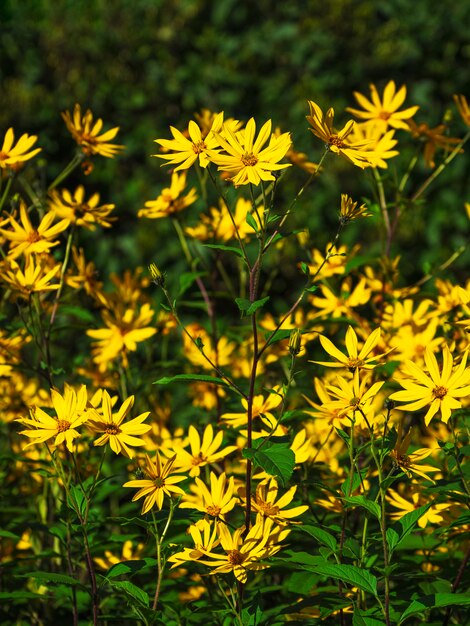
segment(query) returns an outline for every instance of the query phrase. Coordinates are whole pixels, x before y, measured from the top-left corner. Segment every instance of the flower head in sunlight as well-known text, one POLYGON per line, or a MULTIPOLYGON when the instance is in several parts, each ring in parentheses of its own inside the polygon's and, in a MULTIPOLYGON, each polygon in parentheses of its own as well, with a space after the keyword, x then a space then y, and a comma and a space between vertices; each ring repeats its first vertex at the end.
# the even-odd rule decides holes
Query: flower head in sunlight
MULTIPOLYGON (((399 511, 391 513, 391 519, 396 521, 400 519, 405 515, 415 510, 428 503, 428 499, 423 497, 418 491, 411 492, 411 501, 407 500, 399 493, 393 489, 389 488, 387 492, 386 500, 399 511)), ((444 521, 443 512, 452 506, 452 502, 449 501, 445 503, 433 503, 431 507, 418 519, 418 527, 425 528, 429 523, 434 524, 439 524, 444 521)))
POLYGON ((341 224, 345 224, 361 217, 368 217, 372 215, 365 204, 358 206, 358 201, 354 202, 353 199, 346 194, 341 194, 340 217, 341 224))
POLYGON ((37 227, 34 227, 31 221, 25 204, 21 201, 20 208, 20 218, 21 224, 13 217, 9 217, 12 230, 0 229, 0 233, 11 242, 8 256, 11 258, 16 258, 21 255, 38 254, 49 252, 52 247, 59 245, 60 242, 55 238, 68 227, 70 223, 68 219, 64 219, 53 225, 57 215, 52 211, 46 213, 37 227))
POLYGON ((134 402, 134 396, 131 396, 125 400, 118 411, 114 413, 110 396, 105 389, 102 395, 101 413, 96 412, 90 416, 87 426, 95 433, 103 433, 100 437, 94 441, 94 446, 102 446, 109 443, 111 449, 117 454, 121 453, 130 458, 133 458, 134 452, 131 448, 145 445, 145 442, 138 437, 148 432, 152 426, 143 423, 150 413, 149 411, 143 413, 129 421, 123 422, 132 409, 134 402))
POLYGON ((174 494, 180 495, 184 495, 184 491, 176 484, 186 479, 186 476, 178 476, 172 475, 173 465, 176 457, 174 455, 163 463, 157 450, 154 463, 146 454, 146 461, 144 469, 147 478, 132 480, 125 483, 122 487, 138 488, 139 490, 132 499, 133 502, 143 497, 145 497, 141 513, 143 516, 155 506, 159 511, 162 508, 165 494, 170 497, 174 494))
POLYGON ((51 291, 59 289, 59 282, 51 284, 52 279, 56 277, 60 270, 61 265, 57 264, 51 269, 44 264, 43 259, 35 258, 33 254, 25 259, 23 270, 15 260, 5 262, 3 268, 0 268, 0 281, 6 282, 11 290, 27 299, 28 299, 33 292, 38 292, 51 291))
POLYGON ((97 154, 105 157, 112 158, 118 153, 124 149, 124 146, 110 143, 115 137, 119 131, 119 127, 115 127, 101 134, 103 123, 102 119, 93 120, 93 114, 89 109, 82 115, 80 104, 76 104, 72 114, 67 110, 61 114, 66 125, 73 138, 80 147, 82 152, 87 156, 91 156, 97 154))
MULTIPOLYGON (((248 214, 252 215, 253 219, 258 223, 257 214, 252 214, 252 206, 251 202, 242 197, 238 197, 234 209, 231 213, 224 201, 220 201, 220 208, 210 207, 210 215, 201 214, 199 221, 195 227, 186 227, 186 233, 193 238, 203 241, 210 239, 224 242, 237 237, 237 233, 241 240, 247 239, 253 234, 253 230, 249 225, 247 221, 248 214)), ((257 212, 260 216, 264 211, 263 207, 257 207, 257 212)))
POLYGON ((176 171, 172 173, 170 187, 164 188, 160 194, 155 200, 145 202, 145 208, 138 210, 138 217, 144 217, 150 219, 156 219, 166 217, 179 212, 191 205, 197 200, 197 196, 195 188, 191 188, 188 194, 182 195, 186 186, 186 172, 179 174, 176 171))
POLYGON ((287 490, 282 496, 278 498, 278 484, 275 477, 271 477, 261 481, 257 486, 255 496, 251 498, 252 510, 262 518, 269 518, 279 525, 291 523, 292 519, 301 515, 308 510, 308 506, 304 505, 287 508, 291 503, 298 487, 294 486, 287 490))
POLYGON ((359 92, 354 92, 354 96, 363 110, 348 107, 346 110, 352 113, 358 118, 373 123, 383 132, 387 130, 389 126, 396 129, 400 129, 409 130, 405 120, 412 118, 420 107, 414 106, 399 111, 406 98, 406 86, 403 85, 397 92, 395 83, 392 79, 387 84, 384 90, 382 100, 379 95, 376 87, 373 83, 370 86, 371 99, 369 100, 359 92))
POLYGON ((428 476, 429 472, 436 472, 439 468, 429 465, 425 465, 419 464, 419 461, 431 455, 433 451, 432 448, 421 448, 411 453, 407 453, 410 444, 412 433, 411 428, 404 437, 402 433, 402 423, 400 422, 397 435, 397 440, 394 449, 389 453, 395 466, 405 473, 408 478, 412 478, 414 473, 415 474, 433 482, 435 482, 428 476))
POLYGON ((169 127, 173 138, 172 140, 160 139, 155 140, 162 148, 166 152, 163 154, 156 154, 152 156, 166 160, 168 165, 177 165, 175 171, 188 169, 197 161, 201 167, 206 168, 209 163, 208 151, 216 147, 219 143, 214 134, 221 130, 223 121, 223 113, 221 112, 214 117, 210 132, 205 136, 203 136, 201 129, 192 119, 189 123, 187 133, 188 137, 172 126, 169 127))
POLYGON ((356 124, 350 136, 350 140, 356 142, 364 142, 367 144, 365 148, 365 154, 369 162, 369 166, 373 168, 379 168, 388 169, 387 160, 399 155, 399 151, 394 149, 398 141, 394 138, 395 130, 393 129, 382 134, 379 127, 373 124, 361 123, 363 124, 356 124))
POLYGON ((22 135, 14 146, 14 133, 13 128, 9 128, 5 135, 2 146, 0 149, 0 169, 17 169, 25 162, 31 159, 43 149, 40 148, 31 149, 37 140, 37 136, 25 134, 22 135))
POLYGON ((462 403, 460 399, 470 395, 470 368, 466 367, 468 352, 465 352, 459 365, 454 369, 453 364, 453 357, 447 345, 445 345, 443 351, 443 359, 441 372, 439 368, 436 357, 427 345, 424 358, 427 373, 411 361, 406 361, 403 369, 404 377, 397 380, 404 389, 391 394, 390 399, 407 403, 399 406, 400 410, 416 411, 429 406, 424 419, 427 427, 435 414, 440 412, 442 421, 447 423, 454 409, 462 407, 462 403))
POLYGON ((49 415, 42 409, 36 406, 31 409, 31 418, 19 418, 20 423, 33 428, 19 433, 33 440, 27 447, 36 443, 42 443, 54 438, 54 445, 58 446, 64 443, 70 452, 74 451, 74 440, 80 436, 77 428, 87 421, 89 415, 87 408, 88 399, 86 388, 83 384, 77 393, 72 387, 65 385, 64 394, 60 394, 55 388, 51 390, 52 405, 56 415, 55 417, 49 415))
POLYGON ((126 540, 122 545, 122 550, 120 555, 118 556, 110 550, 104 550, 104 557, 97 557, 93 559, 97 566, 104 570, 109 570, 112 566, 125 561, 140 559, 145 547, 143 543, 139 543, 134 547, 132 540, 126 540))
POLYGON ((185 496, 184 501, 180 504, 180 508, 188 508, 195 509, 203 513, 212 517, 224 519, 226 514, 232 510, 237 502, 237 498, 234 495, 234 478, 232 475, 228 480, 224 471, 218 477, 214 472, 210 472, 210 490, 200 478, 195 477, 195 485, 190 487, 193 494, 185 496))
POLYGON ((366 149, 370 142, 364 141, 358 141, 354 142, 349 139, 356 123, 351 119, 340 131, 335 130, 333 126, 334 116, 334 108, 329 108, 326 115, 314 101, 308 101, 310 109, 310 114, 307 119, 311 126, 310 131, 317 137, 323 141, 327 149, 336 154, 345 158, 358 167, 364 168, 371 164, 366 152, 366 149))
POLYGON ((390 350, 384 353, 379 354, 375 354, 375 350, 381 338, 381 332, 380 328, 375 329, 368 337, 361 349, 359 351, 358 337, 352 326, 348 326, 346 333, 346 342, 347 356, 340 351, 326 336, 320 335, 319 338, 323 348, 328 354, 334 358, 336 362, 324 362, 312 361, 318 364, 328 367, 343 367, 353 372, 359 369, 372 369, 377 365, 377 361, 381 360, 390 350))
POLYGON ((210 552, 220 544, 218 537, 216 524, 204 518, 191 525, 187 531, 191 538, 194 544, 192 548, 185 548, 181 551, 171 555, 167 561, 172 564, 172 569, 188 561, 196 561, 202 557, 205 553, 210 552))
POLYGON ((279 161, 285 156, 291 145, 291 138, 289 133, 284 133, 278 136, 271 133, 272 123, 269 119, 261 128, 255 140, 256 128, 255 120, 251 117, 244 130, 235 133, 229 125, 224 125, 222 134, 216 133, 217 140, 225 152, 214 150, 209 151, 209 159, 217 165, 218 169, 228 173, 232 182, 236 186, 248 184, 258 185, 263 181, 276 180, 272 172, 287 168, 291 164, 280 164, 279 161))
POLYGON ((66 219, 77 226, 83 227, 89 230, 95 230, 97 225, 104 227, 110 227, 116 218, 109 217, 115 206, 114 204, 99 204, 101 196, 97 193, 92 194, 86 201, 85 196, 85 188, 80 184, 76 189, 72 195, 67 189, 57 190, 52 190, 49 195, 49 209, 59 217, 66 219))
POLYGON ((181 446, 175 446, 174 449, 177 454, 176 464, 179 471, 183 471, 188 472, 191 477, 199 476, 201 467, 214 463, 221 460, 238 448, 235 446, 227 446, 221 449, 223 441, 223 431, 219 430, 215 436, 212 425, 208 424, 205 429, 202 438, 196 428, 190 424, 188 434, 189 438, 190 452, 185 449, 181 446))

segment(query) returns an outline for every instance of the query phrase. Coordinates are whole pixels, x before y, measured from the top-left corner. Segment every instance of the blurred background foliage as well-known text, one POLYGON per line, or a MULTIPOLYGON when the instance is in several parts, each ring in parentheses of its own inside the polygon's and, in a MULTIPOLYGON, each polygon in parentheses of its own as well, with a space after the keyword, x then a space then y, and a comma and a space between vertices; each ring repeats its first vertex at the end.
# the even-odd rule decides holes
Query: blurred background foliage
MULTIPOLYGON (((159 263, 183 265, 175 236, 173 245, 161 246, 171 227, 165 220, 137 221, 137 212, 146 200, 154 199, 169 179, 158 159, 149 158, 157 149, 152 140, 169 136, 168 124, 184 129, 196 110, 206 107, 246 121, 251 115, 261 122, 271 117, 274 124, 293 133, 296 148, 307 152, 312 161, 320 158, 322 147, 306 129, 307 99, 313 99, 323 107, 334 106, 341 126, 349 117, 343 107, 354 105, 353 89, 367 94, 370 81, 381 89, 391 79, 408 87, 407 105, 419 104, 416 120, 436 126, 450 108, 457 123, 452 93, 468 93, 470 3, 448 0, 432 3, 422 0, 306 0, 301 3, 270 0, 93 0, 3 0, 0 4, 0 60, 2 105, 0 109, 0 129, 38 134, 47 164, 47 175, 42 171, 43 179, 52 180, 70 158, 75 148, 59 114, 77 102, 105 120, 105 127, 121 126, 117 141, 126 145, 125 154, 113 160, 96 159, 95 170, 85 182, 88 189, 101 192, 102 201, 116 203, 120 220, 111 231, 92 236, 94 261, 104 272, 131 268, 154 259, 157 251, 159 263)), ((405 268, 419 277, 424 269, 440 264, 468 239, 468 223, 463 206, 470 198, 468 159, 458 158, 427 195, 426 202, 405 216, 400 233, 405 268)), ((335 230, 340 192, 371 198, 368 177, 339 159, 330 159, 326 173, 298 206, 290 227, 308 224, 317 246, 323 248, 335 230)), ((305 173, 292 169, 286 179, 285 198, 303 182, 305 173)), ((376 239, 373 227, 369 236, 362 226, 349 232, 350 239, 376 239)), ((421 161, 416 186, 430 173, 421 161)), ((456 269, 468 266, 468 255, 458 260, 456 269)), ((79 171, 68 187, 84 181, 79 171)), ((391 162, 388 175, 395 177, 396 160, 391 162)), ((201 209, 193 207, 193 223, 201 209)))

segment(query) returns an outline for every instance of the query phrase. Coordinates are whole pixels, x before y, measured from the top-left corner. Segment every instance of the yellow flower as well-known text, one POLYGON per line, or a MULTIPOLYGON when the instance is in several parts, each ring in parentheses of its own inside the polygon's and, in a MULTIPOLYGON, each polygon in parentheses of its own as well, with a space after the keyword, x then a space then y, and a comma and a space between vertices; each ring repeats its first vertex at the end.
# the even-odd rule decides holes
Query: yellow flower
POLYGON ((283 495, 277 501, 278 491, 278 484, 276 478, 272 477, 264 479, 257 485, 255 497, 251 497, 252 510, 256 512, 261 518, 269 518, 278 524, 286 524, 291 522, 292 518, 297 517, 308 510, 308 506, 304 505, 286 509, 294 497, 298 486, 293 486, 283 495))
MULTIPOLYGON (((326 422, 330 427, 343 425, 347 426, 351 424, 350 420, 344 412, 342 406, 338 406, 334 401, 333 397, 329 394, 325 385, 320 379, 314 377, 314 384, 316 393, 321 404, 317 404, 304 395, 303 397, 314 410, 313 411, 307 410, 305 412, 312 415, 318 420, 326 420, 326 422)), ((315 425, 318 430, 322 427, 316 421, 315 425)))
POLYGON ((81 108, 79 104, 76 103, 72 114, 66 111, 61 114, 66 125, 73 138, 87 157, 96 154, 106 157, 113 158, 118 152, 122 151, 125 146, 109 143, 118 133, 119 127, 113 128, 105 132, 100 135, 103 125, 102 119, 97 119, 94 123, 92 112, 88 109, 82 117, 81 108))
POLYGON ((238 186, 250 183, 258 186, 261 181, 268 181, 275 180, 272 172, 290 167, 290 164, 278 164, 285 155, 292 143, 289 133, 284 133, 277 137, 271 133, 272 123, 270 119, 264 124, 255 141, 256 125, 255 121, 252 117, 246 125, 245 129, 236 133, 228 125, 224 123, 223 134, 215 134, 221 147, 225 150, 225 154, 214 150, 209 151, 209 159, 219 166, 218 169, 228 172, 234 185, 238 186), (263 147, 269 139, 268 147, 263 147))
POLYGON ((442 148, 446 151, 452 150, 453 146, 461 141, 457 138, 451 138, 444 134, 447 130, 446 124, 441 124, 433 128, 429 127, 429 125, 425 123, 416 124, 411 118, 408 122, 409 129, 413 138, 419 139, 424 145, 423 155, 426 165, 431 168, 435 168, 435 162, 434 158, 438 148, 442 148))
POLYGON ((109 311, 103 311, 103 320, 107 327, 99 329, 87 331, 87 335, 98 341, 93 344, 93 361, 98 364, 101 370, 105 370, 109 362, 121 356, 124 367, 128 364, 127 352, 137 351, 137 344, 151 337, 156 333, 156 329, 149 326, 154 314, 149 304, 145 302, 138 313, 135 309, 127 309, 123 315, 115 310, 115 319, 109 311))
POLYGON ((468 126, 470 126, 470 108, 467 101, 466 97, 460 93, 459 95, 455 94, 453 97, 458 110, 461 117, 464 123, 468 126))
MULTIPOLYGON (((236 347, 234 342, 230 341, 225 337, 219 337, 217 343, 215 350, 212 341, 207 331, 197 324, 189 324, 186 327, 191 336, 197 339, 202 348, 203 353, 214 363, 217 363, 221 368, 231 363, 231 356, 236 347)), ((184 352, 186 357, 190 360, 193 365, 197 365, 209 370, 213 369, 198 347, 189 338, 185 332, 183 338, 184 352)))
POLYGON ((186 186, 186 171, 179 175, 175 170, 171 177, 171 184, 169 188, 164 188, 159 196, 155 200, 145 202, 145 208, 138 211, 138 217, 144 217, 150 219, 156 219, 172 215, 181 211, 195 202, 197 199, 196 189, 192 188, 186 196, 181 196, 186 186))
POLYGON ((371 290, 366 287, 366 280, 363 276, 354 288, 352 285, 351 278, 349 276, 342 284, 339 291, 340 295, 338 296, 326 285, 321 285, 320 290, 324 297, 313 295, 310 299, 312 305, 319 310, 309 317, 313 319, 317 317, 331 316, 335 318, 343 316, 349 317, 354 316, 352 309, 368 302, 371 296, 371 290))
POLYGON ((346 347, 348 352, 347 356, 337 349, 333 343, 325 336, 319 335, 320 342, 325 351, 338 362, 326 362, 310 361, 328 367, 344 367, 353 372, 359 369, 372 369, 376 366, 376 362, 386 355, 390 350, 381 354, 374 354, 375 349, 380 340, 381 334, 380 328, 378 328, 370 334, 360 351, 358 353, 358 338, 352 326, 348 326, 346 334, 346 347))
POLYGON ((14 169, 26 161, 31 159, 42 150, 41 148, 31 149, 34 144, 37 140, 37 136, 33 135, 23 134, 19 139, 16 145, 14 147, 14 133, 13 128, 9 128, 6 133, 4 139, 3 144, 0 150, 0 168, 5 169, 9 168, 14 169))
POLYGON ((228 481, 224 471, 218 477, 214 472, 210 472, 210 491, 201 479, 197 477, 195 479, 195 485, 190 487, 195 495, 186 495, 183 502, 180 504, 180 508, 188 508, 195 509, 210 516, 222 519, 225 519, 226 514, 232 510, 237 502, 237 498, 234 495, 234 479, 232 475, 228 481))
POLYGON ((221 131, 223 120, 223 111, 215 116, 212 125, 211 130, 207 135, 203 137, 201 130, 197 124, 192 119, 189 123, 188 128, 189 140, 185 135, 175 128, 170 125, 170 130, 173 136, 172 140, 158 139, 154 141, 167 151, 174 151, 170 154, 155 154, 153 156, 167 160, 169 164, 177 164, 175 171, 183 170, 190 168, 197 160, 201 167, 205 168, 209 165, 208 151, 218 145, 218 141, 215 137, 215 132, 221 131))
POLYGON ((411 428, 403 438, 402 433, 402 423, 400 422, 397 435, 397 440, 394 449, 390 452, 394 465, 406 474, 410 479, 415 474, 433 482, 434 482, 426 473, 438 471, 438 468, 428 465, 418 465, 417 462, 431 455, 433 451, 432 448, 422 448, 414 451, 414 453, 406 454, 411 440, 412 430, 411 428))
POLYGON ((223 440, 223 431, 220 430, 214 437, 213 428, 211 424, 206 426, 203 435, 202 440, 197 430, 193 425, 189 426, 188 436, 191 452, 189 452, 181 446, 174 446, 174 449, 177 454, 177 463, 178 471, 188 471, 191 477, 199 476, 201 467, 219 461, 238 448, 235 446, 228 446, 220 450, 223 440))
MULTIPOLYGON (((276 386, 268 395, 266 400, 262 394, 254 396, 252 406, 252 419, 259 417, 270 430, 274 429, 274 436, 279 436, 285 434, 278 423, 276 418, 271 411, 280 405, 283 399, 280 387, 276 386)), ((241 402, 245 412, 239 413, 226 413, 221 416, 221 421, 234 428, 242 426, 246 427, 248 418, 248 402, 243 398, 241 402)), ((246 431, 240 431, 243 435, 246 431)))
POLYGON ((348 121, 341 131, 337 131, 333 128, 334 112, 334 108, 329 108, 325 115, 318 105, 312 101, 308 101, 310 109, 310 115, 306 117, 312 127, 309 130, 316 136, 323 141, 328 149, 332 152, 347 159, 355 165, 359 167, 364 168, 371 164, 365 149, 370 143, 365 141, 353 142, 348 139, 354 128, 355 124, 353 120, 348 121))
POLYGON ((402 86, 397 92, 394 80, 388 82, 383 93, 383 99, 381 99, 374 84, 370 84, 371 100, 369 100, 364 96, 358 92, 353 92, 358 104, 365 110, 360 110, 348 107, 347 110, 360 119, 372 122, 380 128, 381 132, 385 132, 390 125, 392 128, 408 130, 408 125, 403 121, 412 117, 418 110, 420 106, 413 106, 401 111, 398 110, 402 105, 406 97, 406 87, 402 86))
POLYGON ((372 215, 368 210, 365 204, 360 205, 362 206, 357 207, 358 203, 353 201, 353 199, 346 194, 341 194, 341 198, 340 219, 343 224, 354 220, 360 217, 368 217, 372 215))
POLYGON ((141 514, 144 515, 154 507, 155 505, 160 511, 163 505, 164 495, 171 497, 172 494, 184 495, 184 491, 176 485, 187 478, 184 476, 172 476, 171 473, 176 456, 167 459, 163 465, 157 450, 155 458, 155 464, 146 454, 146 462, 144 470, 148 477, 147 479, 139 479, 126 482, 123 487, 139 488, 139 490, 132 499, 133 502, 145 496, 141 514))
POLYGON ((424 418, 426 426, 430 423, 431 419, 437 412, 441 413, 442 422, 447 423, 453 410, 461 407, 463 403, 458 399, 470 395, 470 368, 466 368, 468 351, 465 352, 458 367, 453 370, 453 358, 447 345, 444 345, 442 369, 440 373, 436 357, 428 346, 425 350, 425 364, 429 375, 411 361, 405 361, 404 373, 415 380, 405 378, 398 381, 404 389, 391 394, 390 399, 407 402, 400 406, 400 410, 416 411, 428 405, 428 410, 424 418))
POLYGON ((211 574, 233 573, 239 582, 246 583, 249 570, 259 571, 268 567, 265 560, 278 552, 281 548, 280 543, 291 531, 275 526, 271 518, 261 518, 252 527, 243 540, 244 528, 236 529, 232 536, 227 526, 221 522, 216 523, 221 546, 226 554, 203 550, 204 558, 200 558, 199 561, 213 568, 211 574))
MULTIPOLYGON (((391 518, 396 521, 400 519, 406 514, 415 510, 427 503, 427 499, 425 499, 416 491, 411 494, 412 502, 405 499, 395 490, 389 488, 387 493, 391 494, 386 496, 387 501, 394 507, 400 510, 391 514, 391 518)), ((449 509, 452 505, 451 501, 446 503, 434 504, 430 507, 427 512, 422 515, 418 521, 419 528, 425 528, 428 523, 437 524, 441 523, 444 519, 440 512, 449 509)))
POLYGON ((383 385, 384 381, 374 383, 369 388, 370 376, 366 376, 361 380, 359 374, 359 370, 356 368, 352 380, 347 380, 343 377, 338 376, 336 380, 337 385, 327 385, 326 390, 336 399, 324 404, 324 408, 339 410, 338 415, 347 415, 357 417, 357 423, 361 423, 361 416, 366 415, 372 410, 372 403, 375 397, 383 385))
POLYGON ((146 445, 144 441, 136 436, 147 433, 152 427, 142 423, 148 416, 150 412, 148 411, 141 414, 137 417, 125 423, 123 421, 131 410, 134 403, 134 396, 131 396, 124 401, 117 413, 113 413, 111 399, 107 391, 104 390, 102 396, 101 414, 96 411, 94 415, 90 417, 87 425, 94 433, 103 433, 102 436, 94 441, 94 446, 102 446, 108 443, 113 451, 117 454, 121 453, 133 459, 134 453, 129 446, 141 446, 146 445))
POLYGON ((393 149, 398 142, 394 137, 395 130, 391 130, 382 134, 379 127, 372 124, 365 123, 363 124, 356 124, 350 136, 351 141, 359 142, 363 141, 368 143, 365 149, 365 153, 369 161, 369 166, 375 168, 377 167, 386 169, 388 166, 386 160, 398 155, 399 151, 393 149))
POLYGON ((70 452, 74 451, 73 441, 81 435, 76 429, 88 420, 87 400, 87 393, 85 385, 82 385, 77 394, 72 387, 65 385, 63 397, 56 389, 51 389, 52 404, 57 417, 52 417, 35 405, 31 410, 31 419, 21 417, 18 421, 27 426, 33 426, 32 430, 21 431, 20 434, 34 440, 25 447, 27 447, 36 443, 44 443, 55 436, 54 445, 58 446, 65 442, 66 446, 70 452))
MULTIPOLYGON (((220 202, 220 209, 213 207, 210 208, 210 215, 201 214, 199 223, 194 227, 189 227, 185 229, 188 235, 202 241, 213 239, 220 241, 226 241, 236 238, 237 234, 241 239, 245 239, 253 234, 253 230, 247 223, 247 216, 252 210, 252 206, 251 202, 239 196, 231 216, 224 200, 220 202)), ((264 207, 258 207, 258 214, 264 213, 264 207)), ((256 214, 254 214, 253 219, 258 222, 256 214)))
POLYGON ((41 259, 36 260, 33 255, 26 258, 23 270, 15 260, 5 263, 3 271, 0 274, 0 279, 8 284, 10 288, 24 296, 27 300, 33 292, 39 292, 55 290, 59 289, 59 283, 53 284, 49 282, 57 275, 60 270, 60 263, 49 270, 44 265, 41 259))
POLYGON ((105 550, 104 557, 99 557, 92 559, 101 569, 106 570, 110 569, 113 565, 130 560, 135 560, 139 559, 145 547, 143 543, 138 543, 134 551, 132 540, 126 540, 122 546, 122 552, 120 556, 117 556, 109 550, 105 550))
POLYGON ((16 258, 21 255, 38 254, 49 252, 52 247, 59 245, 60 241, 53 241, 56 236, 66 229, 70 223, 68 219, 64 219, 52 226, 56 216, 52 210, 45 214, 37 228, 33 226, 29 217, 25 204, 21 201, 20 208, 21 225, 11 216, 10 221, 13 230, 0 229, 0 233, 11 242, 8 256, 11 258, 16 258))
POLYGON ((173 564, 171 569, 179 566, 188 561, 196 561, 207 552, 211 552, 214 548, 218 546, 220 542, 217 535, 217 529, 216 525, 204 518, 191 525, 186 532, 192 537, 194 548, 185 548, 181 551, 170 556, 167 561, 173 564))
POLYGON ((103 283, 97 279, 98 272, 92 260, 87 262, 82 247, 78 251, 76 247, 72 247, 72 256, 77 270, 77 274, 67 274, 66 278, 66 282, 71 288, 78 289, 83 287, 88 295, 95 298, 98 298, 98 294, 101 294, 103 287, 103 283))
POLYGON ((100 195, 96 192, 85 202, 85 188, 80 184, 72 195, 68 190, 64 189, 59 191, 55 190, 51 191, 49 197, 49 209, 58 216, 66 219, 75 224, 86 228, 89 230, 95 230, 96 226, 110 227, 112 222, 116 219, 108 217, 115 207, 115 204, 104 204, 99 206, 100 195))

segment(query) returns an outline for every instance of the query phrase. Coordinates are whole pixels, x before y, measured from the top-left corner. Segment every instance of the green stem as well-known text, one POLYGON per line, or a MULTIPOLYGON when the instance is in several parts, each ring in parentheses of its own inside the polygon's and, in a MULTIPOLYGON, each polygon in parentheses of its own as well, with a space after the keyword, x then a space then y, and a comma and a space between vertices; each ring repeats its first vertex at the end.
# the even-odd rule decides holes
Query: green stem
POLYGON ((175 506, 173 500, 170 500, 170 511, 164 528, 160 536, 158 532, 158 526, 153 509, 152 511, 152 517, 154 526, 157 552, 157 579, 156 588, 153 601, 152 608, 155 612, 157 607, 158 603, 163 575, 165 569, 166 563, 162 558, 162 546, 174 514, 175 506))
POLYGON ((12 183, 13 178, 11 177, 13 176, 9 176, 3 193, 0 200, 0 212, 2 209, 5 201, 8 196, 12 183))
POLYGON ((58 176, 54 180, 48 187, 48 191, 52 190, 60 184, 64 179, 68 177, 73 170, 82 162, 85 156, 83 152, 77 152, 70 162, 58 176))

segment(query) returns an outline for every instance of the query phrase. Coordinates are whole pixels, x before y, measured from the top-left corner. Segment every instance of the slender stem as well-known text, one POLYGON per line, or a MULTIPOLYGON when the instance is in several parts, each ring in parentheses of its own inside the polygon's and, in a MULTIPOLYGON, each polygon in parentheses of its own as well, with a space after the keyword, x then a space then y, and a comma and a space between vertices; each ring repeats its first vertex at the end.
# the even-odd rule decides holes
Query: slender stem
POLYGON ((82 162, 85 156, 83 152, 77 152, 69 163, 64 169, 54 180, 48 187, 48 191, 52 190, 60 184, 64 179, 68 177, 73 170, 82 162))
POLYGON ((2 209, 5 201, 8 196, 12 183, 13 177, 10 175, 7 180, 7 182, 3 193, 0 200, 0 212, 2 209))
POLYGON ((164 528, 160 536, 158 532, 158 526, 153 509, 152 511, 152 516, 155 532, 157 555, 157 580, 155 593, 153 601, 152 608, 155 612, 158 603, 163 575, 166 563, 162 558, 162 554, 161 552, 163 543, 173 517, 175 506, 173 500, 170 500, 170 511, 164 528))

